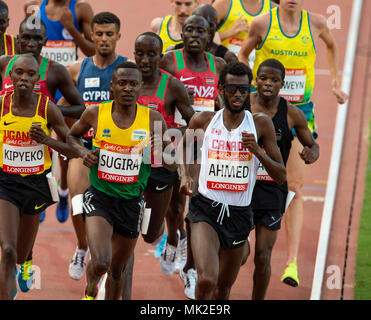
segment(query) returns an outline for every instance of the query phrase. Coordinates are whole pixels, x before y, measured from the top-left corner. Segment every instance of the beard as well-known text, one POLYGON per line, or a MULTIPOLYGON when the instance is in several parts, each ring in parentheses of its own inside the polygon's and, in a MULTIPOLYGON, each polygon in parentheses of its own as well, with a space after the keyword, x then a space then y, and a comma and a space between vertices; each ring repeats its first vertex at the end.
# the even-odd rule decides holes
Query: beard
POLYGON ((227 109, 233 114, 237 114, 245 110, 251 111, 250 104, 250 97, 248 96, 245 100, 244 102, 239 109, 233 109, 229 103, 226 99, 224 99, 224 103, 226 108, 227 109))

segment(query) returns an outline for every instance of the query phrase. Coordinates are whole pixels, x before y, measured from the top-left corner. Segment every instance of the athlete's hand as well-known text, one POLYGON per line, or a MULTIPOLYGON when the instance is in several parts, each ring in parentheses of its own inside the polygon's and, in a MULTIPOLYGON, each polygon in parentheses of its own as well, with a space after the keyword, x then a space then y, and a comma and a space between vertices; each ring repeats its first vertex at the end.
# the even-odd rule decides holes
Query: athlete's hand
POLYGON ((82 157, 84 165, 89 168, 93 167, 98 161, 98 156, 99 149, 91 150, 85 149, 85 151, 82 157))
POLYGON ((74 23, 73 14, 69 8, 63 6, 60 21, 67 31, 72 30, 70 29, 74 27, 74 23))
POLYGON ((249 28, 248 22, 245 18, 241 17, 239 17, 235 22, 232 27, 233 34, 236 35, 240 34, 240 33, 245 31, 248 32, 249 28))
POLYGON ((305 146, 302 151, 303 152, 299 152, 300 157, 304 160, 305 164, 310 164, 316 161, 317 159, 317 158, 314 152, 307 146, 305 146))
POLYGON ((256 142, 256 140, 254 134, 250 133, 245 132, 247 131, 242 131, 242 145, 245 149, 246 148, 252 153, 256 155, 259 152, 260 148, 256 142))
POLYGON ((30 134, 30 138, 41 144, 45 144, 46 140, 47 142, 48 137, 43 130, 40 125, 36 124, 32 124, 32 125, 29 132, 30 134))
POLYGON ((182 175, 180 183, 179 192, 180 192, 187 195, 192 195, 193 191, 193 183, 194 183, 192 178, 188 176, 182 175))
POLYGON ((332 91, 336 98, 338 103, 340 104, 344 104, 347 100, 349 96, 344 92, 341 89, 339 84, 337 80, 333 80, 332 83, 332 91))

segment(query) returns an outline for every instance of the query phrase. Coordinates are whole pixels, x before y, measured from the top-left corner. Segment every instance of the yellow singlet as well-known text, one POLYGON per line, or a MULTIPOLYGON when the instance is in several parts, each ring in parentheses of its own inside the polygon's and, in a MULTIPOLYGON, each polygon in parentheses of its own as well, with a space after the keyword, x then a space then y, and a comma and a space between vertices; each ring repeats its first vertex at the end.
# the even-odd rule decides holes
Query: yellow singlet
POLYGON ((169 30, 169 26, 170 20, 175 16, 171 15, 168 15, 163 18, 158 34, 162 40, 163 42, 163 49, 162 53, 164 53, 168 47, 169 47, 180 43, 184 41, 182 39, 176 40, 171 37, 169 30))

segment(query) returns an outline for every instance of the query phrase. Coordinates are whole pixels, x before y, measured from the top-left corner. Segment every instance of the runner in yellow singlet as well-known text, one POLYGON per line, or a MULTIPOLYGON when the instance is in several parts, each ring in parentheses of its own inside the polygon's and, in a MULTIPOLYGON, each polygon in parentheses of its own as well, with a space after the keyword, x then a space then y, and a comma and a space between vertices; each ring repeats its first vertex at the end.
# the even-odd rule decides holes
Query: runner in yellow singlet
POLYGON ((16 43, 15 38, 13 35, 5 33, 9 25, 9 10, 7 4, 3 1, 0 0, 0 55, 15 55, 16 49, 16 43))
MULTIPOLYGON (((262 61, 271 58, 279 60, 284 66, 286 70, 285 85, 280 94, 303 111, 307 119, 309 128, 316 138, 313 108, 313 103, 311 99, 315 79, 314 66, 316 55, 315 45, 317 38, 322 39, 326 45, 331 77, 332 91, 338 103, 343 104, 349 96, 340 89, 340 78, 338 70, 338 50, 334 39, 328 27, 324 16, 303 10, 303 0, 280 0, 280 6, 265 14, 255 19, 252 23, 247 37, 238 56, 239 60, 247 64, 250 52, 256 48, 256 57, 254 67, 254 80, 256 76, 256 71, 262 61)), ((296 193, 295 197, 285 214, 285 222, 288 241, 287 248, 287 266, 281 281, 296 287, 299 283, 296 263, 298 254, 303 217, 302 187, 305 179, 305 163, 299 158, 300 146, 298 139, 294 139, 287 165, 287 173, 288 189, 296 193)))
POLYGON ((170 0, 170 4, 173 10, 174 14, 168 15, 164 17, 158 17, 154 19, 151 24, 151 30, 156 33, 160 36, 163 42, 163 54, 168 47, 183 42, 181 38, 182 27, 185 21, 188 17, 192 15, 193 10, 199 5, 200 1, 198 0, 170 0))

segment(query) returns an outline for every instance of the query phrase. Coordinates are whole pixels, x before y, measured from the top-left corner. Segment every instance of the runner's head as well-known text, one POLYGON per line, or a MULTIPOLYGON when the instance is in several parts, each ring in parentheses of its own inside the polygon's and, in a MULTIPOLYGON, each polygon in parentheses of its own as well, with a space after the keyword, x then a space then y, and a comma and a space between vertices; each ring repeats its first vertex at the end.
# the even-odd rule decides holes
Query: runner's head
POLYGON ((305 0, 280 0, 280 8, 282 8, 287 11, 294 11, 292 12, 300 11, 302 10, 303 2, 305 0))
POLYGON ((156 34, 152 32, 145 32, 137 37, 135 44, 135 48, 134 55, 136 63, 142 71, 143 78, 148 77, 153 75, 153 74, 159 67, 160 60, 162 56, 162 52, 163 44, 161 38, 156 34))
POLYGON ((216 9, 210 5, 208 4, 202 4, 196 8, 193 13, 193 15, 198 15, 202 16, 208 21, 210 28, 209 32, 210 36, 209 43, 212 43, 215 34, 217 29, 217 18, 218 18, 216 9))
POLYGON ((219 91, 223 98, 226 107, 231 113, 236 114, 241 112, 245 110, 250 110, 250 92, 252 77, 252 73, 251 69, 244 64, 240 62, 233 62, 228 64, 224 67, 220 73, 219 78, 219 91))
POLYGON ((120 20, 117 16, 112 13, 108 12, 101 12, 94 16, 91 23, 91 27, 92 31, 91 36, 95 46, 96 53, 103 57, 108 57, 115 52, 117 41, 121 38, 120 29, 120 20))
POLYGON ((277 97, 280 90, 284 84, 285 73, 285 69, 282 63, 275 59, 267 59, 260 64, 257 71, 256 83, 258 91, 259 96, 264 99, 269 99, 267 100, 273 99, 277 97))
POLYGON ((34 57, 39 58, 42 48, 47 42, 46 31, 46 27, 44 23, 40 18, 35 16, 30 17, 26 18, 21 22, 19 29, 19 33, 17 37, 19 48, 21 54, 27 53, 31 53, 34 57))
POLYGON ((142 85, 142 73, 139 67, 135 63, 128 61, 120 63, 116 66, 112 74, 112 78, 111 85, 110 89, 114 99, 118 104, 124 107, 127 106, 131 106, 135 105, 139 97, 140 90, 142 85))
POLYGON ((185 22, 183 26, 182 33, 182 37, 184 44, 184 50, 190 53, 197 53, 205 51, 209 40, 209 33, 210 27, 208 21, 203 17, 199 15, 193 15, 188 18, 185 22))
POLYGON ((5 32, 7 28, 9 25, 9 12, 7 4, 4 1, 0 0, 0 36, 2 36, 5 32))
POLYGON ((171 8, 172 6, 173 10, 176 21, 180 23, 180 24, 184 24, 185 20, 190 16, 191 16, 194 9, 198 6, 199 2, 199 0, 170 0, 171 8))
POLYGON ((29 53, 19 56, 15 61, 10 72, 10 77, 13 83, 14 87, 14 91, 20 91, 21 93, 25 93, 33 90, 35 85, 39 79, 39 65, 37 61, 33 55, 29 53))

